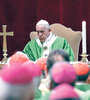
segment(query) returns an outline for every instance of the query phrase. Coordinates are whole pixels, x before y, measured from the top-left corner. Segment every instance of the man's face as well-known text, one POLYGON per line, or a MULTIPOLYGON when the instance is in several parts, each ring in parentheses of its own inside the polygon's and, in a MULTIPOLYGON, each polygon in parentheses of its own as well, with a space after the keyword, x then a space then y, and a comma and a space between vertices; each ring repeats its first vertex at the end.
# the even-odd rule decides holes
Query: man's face
POLYGON ((50 29, 46 28, 48 27, 42 26, 36 26, 36 30, 38 34, 38 36, 41 42, 45 42, 48 37, 50 34, 50 29))

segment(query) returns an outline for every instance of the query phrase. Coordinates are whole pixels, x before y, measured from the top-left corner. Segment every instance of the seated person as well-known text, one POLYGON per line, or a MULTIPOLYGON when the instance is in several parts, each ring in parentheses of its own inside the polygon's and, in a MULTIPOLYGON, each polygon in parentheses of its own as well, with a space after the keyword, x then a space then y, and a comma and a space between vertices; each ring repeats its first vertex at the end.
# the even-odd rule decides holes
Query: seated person
POLYGON ((47 57, 50 51, 56 49, 64 49, 69 55, 71 61, 75 60, 74 59, 74 54, 72 49, 68 42, 66 41, 67 40, 61 37, 59 37, 51 32, 50 26, 48 22, 44 20, 40 20, 36 25, 36 30, 38 34, 38 36, 34 39, 28 42, 25 47, 23 51, 28 57, 29 59, 34 61, 41 57, 47 57))

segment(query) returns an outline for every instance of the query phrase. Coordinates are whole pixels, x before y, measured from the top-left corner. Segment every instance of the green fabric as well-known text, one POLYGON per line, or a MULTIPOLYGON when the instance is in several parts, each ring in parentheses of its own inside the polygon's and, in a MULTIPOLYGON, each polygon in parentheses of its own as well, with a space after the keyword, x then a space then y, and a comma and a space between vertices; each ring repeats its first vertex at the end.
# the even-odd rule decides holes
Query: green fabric
POLYGON ((40 90, 38 88, 36 92, 33 100, 39 100, 41 98, 41 94, 42 95, 40 90))
POLYGON ((51 91, 47 92, 44 96, 40 96, 42 97, 38 100, 49 100, 49 97, 51 93, 51 91))
MULTIPOLYGON (((29 41, 25 47, 23 51, 28 57, 29 59, 34 61, 41 57, 42 57, 43 52, 43 48, 40 47, 37 43, 35 39, 34 39, 30 41, 29 41)), ((59 49, 63 49, 69 54, 71 62, 72 61, 74 60, 74 54, 72 50, 70 45, 69 44, 64 38, 60 37, 58 37, 51 46, 50 49, 50 50, 59 49)))
POLYGON ((80 90, 86 92, 84 91, 90 90, 90 84, 86 84, 82 83, 84 84, 76 84, 75 87, 76 88, 80 90))
POLYGON ((90 100, 90 90, 84 93, 85 94, 80 95, 81 100, 90 100))
POLYGON ((43 42, 40 43, 43 45, 43 42))

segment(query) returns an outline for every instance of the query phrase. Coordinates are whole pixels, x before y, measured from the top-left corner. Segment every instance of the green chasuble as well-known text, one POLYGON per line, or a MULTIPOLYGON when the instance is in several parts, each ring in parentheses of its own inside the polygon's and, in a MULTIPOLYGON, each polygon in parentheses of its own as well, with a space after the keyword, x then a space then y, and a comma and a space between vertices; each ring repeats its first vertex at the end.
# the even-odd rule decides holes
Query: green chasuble
POLYGON ((82 84, 78 83, 80 84, 76 84, 75 87, 75 88, 79 89, 79 90, 84 92, 88 90, 90 90, 90 84, 80 83, 82 84))
POLYGON ((42 44, 39 39, 38 37, 37 37, 29 42, 28 42, 23 51, 28 57, 29 59, 34 61, 41 57, 45 57, 48 56, 49 52, 52 50, 59 49, 63 49, 69 54, 71 62, 72 61, 74 60, 74 54, 72 49, 71 48, 71 47, 67 41, 67 40, 61 37, 59 37, 51 33, 50 35, 45 42, 45 43, 42 44))

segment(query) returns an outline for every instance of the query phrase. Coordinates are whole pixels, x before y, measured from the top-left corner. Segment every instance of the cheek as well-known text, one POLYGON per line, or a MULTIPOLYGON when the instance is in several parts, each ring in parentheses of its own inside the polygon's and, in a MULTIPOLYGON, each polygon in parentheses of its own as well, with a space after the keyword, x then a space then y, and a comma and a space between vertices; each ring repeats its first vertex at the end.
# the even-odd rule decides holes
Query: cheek
POLYGON ((39 36, 44 36, 44 34, 39 33, 38 36, 41 37, 39 36))
POLYGON ((48 37, 44 34, 40 35, 37 36, 41 38, 45 38, 48 37))

